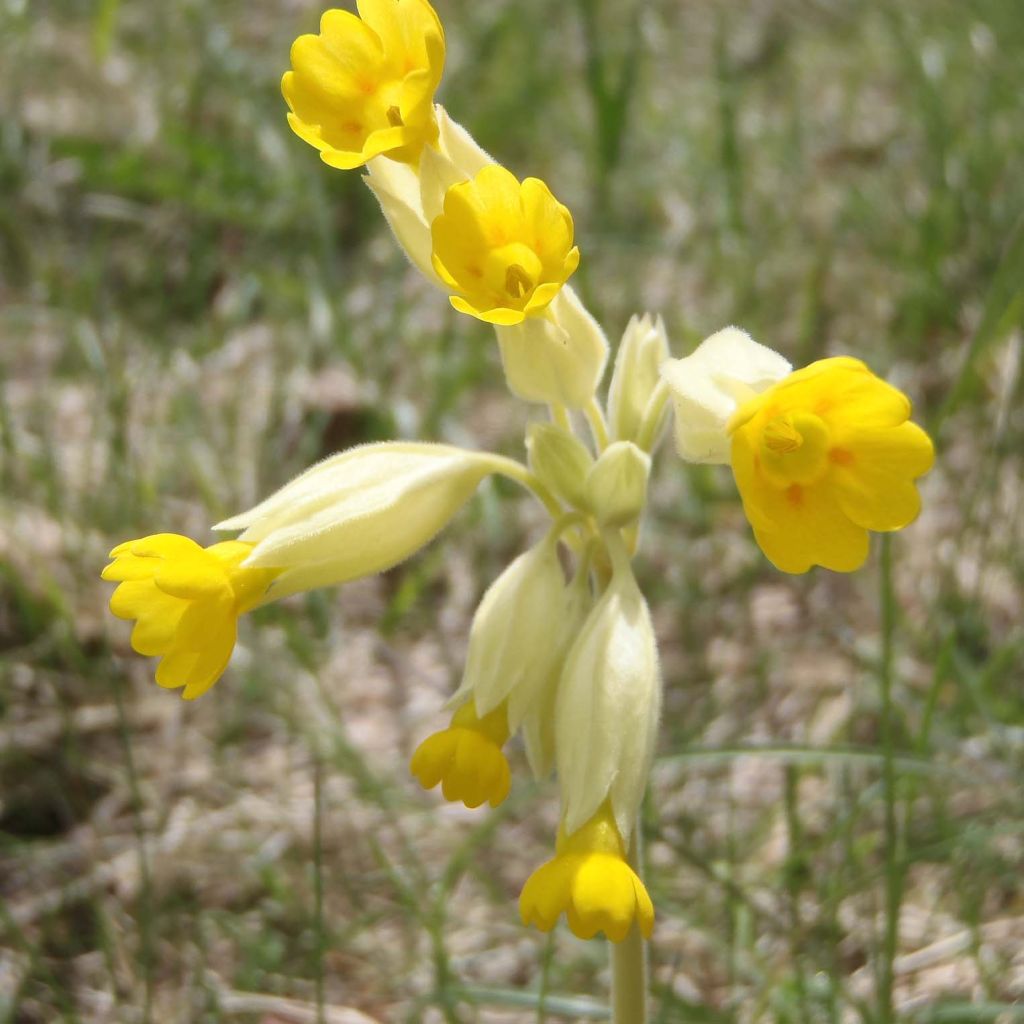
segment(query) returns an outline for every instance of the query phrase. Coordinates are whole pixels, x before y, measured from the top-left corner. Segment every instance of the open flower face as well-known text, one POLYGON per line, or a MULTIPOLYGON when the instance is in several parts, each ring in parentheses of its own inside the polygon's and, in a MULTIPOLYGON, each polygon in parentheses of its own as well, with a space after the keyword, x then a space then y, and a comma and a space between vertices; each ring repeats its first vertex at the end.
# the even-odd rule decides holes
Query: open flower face
POLYGON ((727 427, 732 435, 731 463, 745 510, 762 551, 781 571, 803 573, 816 564, 838 571, 852 571, 864 563, 868 550, 868 531, 900 530, 916 518, 921 502, 914 481, 931 468, 934 456, 932 442, 922 429, 909 421, 911 403, 903 393, 875 376, 861 361, 845 357, 820 360, 792 374, 737 409, 727 427))
POLYGON ((416 163, 424 146, 435 142, 439 135, 432 102, 443 71, 445 52, 444 34, 439 19, 427 0, 358 0, 359 17, 342 10, 328 10, 322 17, 319 35, 303 35, 294 42, 291 52, 292 69, 282 77, 282 92, 290 109, 289 124, 298 136, 319 150, 325 163, 340 169, 356 168, 379 154, 408 163, 416 163))
POLYGON ((579 249, 573 245, 573 221, 568 209, 556 200, 544 182, 532 177, 520 182, 509 171, 495 164, 483 168, 473 179, 450 187, 445 195, 443 213, 432 222, 432 264, 439 277, 452 291, 451 304, 460 311, 493 324, 511 326, 543 312, 579 265, 579 249))

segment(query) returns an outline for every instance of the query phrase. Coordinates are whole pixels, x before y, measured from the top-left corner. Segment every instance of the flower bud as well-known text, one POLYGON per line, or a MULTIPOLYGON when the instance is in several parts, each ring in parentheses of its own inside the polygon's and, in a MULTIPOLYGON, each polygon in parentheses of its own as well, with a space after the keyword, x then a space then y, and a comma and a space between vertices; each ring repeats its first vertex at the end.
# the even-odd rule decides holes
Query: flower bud
POLYGON ((571 409, 581 409, 590 402, 603 375, 608 353, 608 343, 601 328, 583 306, 571 287, 564 285, 549 307, 547 316, 529 318, 515 326, 497 326, 497 333, 506 380, 512 393, 526 401, 566 406, 571 409))
POLYGON ((609 543, 614 570, 612 580, 586 620, 566 659, 556 703, 556 743, 558 772, 561 784, 564 829, 570 835, 595 815, 605 800, 609 798, 618 831, 627 844, 644 793, 654 748, 661 701, 661 684, 656 641, 647 605, 637 585, 622 543, 609 543))
MULTIPOLYGON (((630 319, 617 352, 608 398, 609 429, 613 439, 635 441, 638 436, 647 404, 659 381, 659 368, 670 356, 663 318, 652 319, 648 313, 641 317, 634 316, 630 319)), ((651 435, 657 437, 657 428, 651 435)))
POLYGON ((620 441, 612 444, 603 452, 587 477, 585 490, 587 504, 601 525, 611 527, 620 527, 636 520, 640 515, 646 502, 646 492, 651 463, 650 456, 631 442, 620 441))
POLYGON ((565 579, 557 554, 557 535, 549 534, 542 542, 516 559, 489 588, 476 611, 471 628, 466 664, 461 685, 450 703, 457 705, 472 696, 478 716, 483 717, 507 700, 508 729, 515 733, 532 703, 548 682, 565 651, 560 636, 566 601, 565 579))
POLYGON ((727 429, 729 419, 738 406, 789 374, 792 367, 781 355, 755 342, 745 332, 734 327, 727 327, 708 338, 688 357, 669 361, 661 366, 661 375, 671 389, 675 412, 675 438, 679 456, 691 462, 725 464, 730 460, 730 441, 727 429))
POLYGON ((593 458, 581 442, 565 430, 554 424, 534 422, 529 426, 527 437, 528 460, 530 467, 539 480, 558 496, 576 508, 585 507, 585 483, 593 465, 593 458))
POLYGON ((245 530, 239 539, 256 546, 245 567, 275 566, 283 570, 271 589, 269 597, 276 598, 301 590, 331 585, 376 573, 398 564, 432 539, 458 511, 493 467, 491 456, 446 445, 414 442, 384 442, 359 446, 329 458, 306 471, 252 510, 218 524, 216 530, 245 530))

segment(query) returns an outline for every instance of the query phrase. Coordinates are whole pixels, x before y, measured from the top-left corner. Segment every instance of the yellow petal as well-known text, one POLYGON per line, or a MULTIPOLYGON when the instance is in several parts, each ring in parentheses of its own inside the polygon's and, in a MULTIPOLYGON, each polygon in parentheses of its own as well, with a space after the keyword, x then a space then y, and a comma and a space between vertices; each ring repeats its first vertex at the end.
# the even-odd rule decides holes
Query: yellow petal
MULTIPOLYGON (((828 488, 819 484, 807 487, 793 485, 784 491, 768 488, 761 492, 759 511, 771 522, 770 530, 754 527, 755 538, 767 558, 782 571, 801 575, 815 565, 839 572, 851 572, 861 567, 866 559, 869 547, 867 531, 850 520, 842 510, 836 498, 828 488)), ((744 507, 753 525, 755 519, 744 497, 744 507)))
POLYGON ((852 431, 845 440, 845 446, 832 452, 833 465, 832 477, 840 507, 853 522, 870 530, 890 531, 904 528, 918 516, 921 498, 913 481, 931 468, 934 460, 933 444, 927 434, 914 423, 904 422, 896 428, 852 431))

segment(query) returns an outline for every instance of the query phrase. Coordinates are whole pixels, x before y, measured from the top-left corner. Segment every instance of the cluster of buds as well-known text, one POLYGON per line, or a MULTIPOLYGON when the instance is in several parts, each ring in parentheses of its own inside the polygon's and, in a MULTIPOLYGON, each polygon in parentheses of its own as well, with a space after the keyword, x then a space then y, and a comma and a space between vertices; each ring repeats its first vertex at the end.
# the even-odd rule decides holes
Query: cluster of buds
POLYGON ((538 779, 556 773, 562 804, 554 857, 526 880, 519 903, 523 921, 548 931, 563 913, 575 935, 623 941, 634 929, 649 937, 655 911, 629 854, 656 741, 661 699, 658 651, 650 614, 631 565, 645 508, 652 457, 672 411, 677 452, 685 461, 730 464, 757 545, 779 570, 799 574, 817 565, 845 573, 867 559, 869 531, 900 530, 919 513, 916 481, 933 463, 931 440, 910 419, 910 401, 853 358, 827 358, 795 372, 785 359, 732 326, 711 336, 686 358, 673 359, 662 320, 634 316, 620 341, 604 402, 599 394, 610 350, 605 334, 568 283, 580 261, 571 215, 542 180, 519 179, 492 159, 434 100, 445 57, 444 30, 427 0, 358 0, 359 16, 336 10, 325 13, 318 33, 296 39, 282 86, 292 129, 336 169, 366 168, 365 180, 407 257, 464 314, 493 325, 508 388, 519 398, 548 408, 527 430, 525 464, 500 455, 417 441, 390 441, 352 448, 315 465, 259 505, 214 527, 240 535, 204 549, 187 538, 162 534, 119 545, 102 576, 119 583, 110 604, 114 615, 134 620, 133 649, 162 659, 155 681, 192 699, 210 688, 227 667, 241 613, 296 592, 343 583, 391 568, 429 543, 492 473, 515 479, 537 497, 552 519, 544 537, 492 582, 473 617, 464 675, 450 703, 451 725, 420 743, 410 765, 420 783, 472 808, 505 800, 512 784, 505 746, 520 732, 530 767, 538 779))

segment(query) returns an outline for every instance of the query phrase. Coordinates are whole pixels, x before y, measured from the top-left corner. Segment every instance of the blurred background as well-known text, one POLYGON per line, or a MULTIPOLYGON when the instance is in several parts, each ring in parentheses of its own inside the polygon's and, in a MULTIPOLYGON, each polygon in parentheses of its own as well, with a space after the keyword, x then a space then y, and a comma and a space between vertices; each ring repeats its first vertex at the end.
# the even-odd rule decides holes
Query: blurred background
MULTIPOLYGON (((512 488, 490 483, 428 551, 383 577, 291 600, 250 617, 227 676, 198 704, 157 689, 97 578, 109 548, 123 539, 170 529, 210 543, 209 524, 250 505, 317 458, 363 440, 418 436, 521 454, 526 408, 507 397, 490 329, 458 315, 407 266, 357 173, 331 171, 287 129, 278 85, 293 37, 316 29, 321 8, 304 0, 0 0, 0 1020, 10 1022, 502 1022, 603 1020, 607 975, 605 946, 521 928, 515 902, 525 876, 550 855, 558 815, 555 786, 533 784, 517 748, 513 797, 497 812, 468 812, 418 790, 406 767, 415 743, 445 722, 441 705, 457 684, 470 616, 485 587, 539 530, 538 511, 512 488)), ((738 323, 798 364, 837 352, 857 355, 911 394, 940 451, 920 520, 857 575, 780 576, 755 548, 727 469, 683 466, 665 446, 637 571, 654 607, 666 678, 666 715, 645 818, 647 873, 659 915, 652 955, 654 1021, 976 1024, 1024 1018, 1024 686, 1021 343, 1024 312, 1024 9, 1019 0, 569 0, 436 0, 450 46, 440 101, 513 171, 543 177, 574 213, 583 259, 577 286, 615 342, 633 311, 663 312, 677 356, 726 323, 738 323), (892 730, 881 728, 879 687, 888 675, 896 704, 892 730)))

